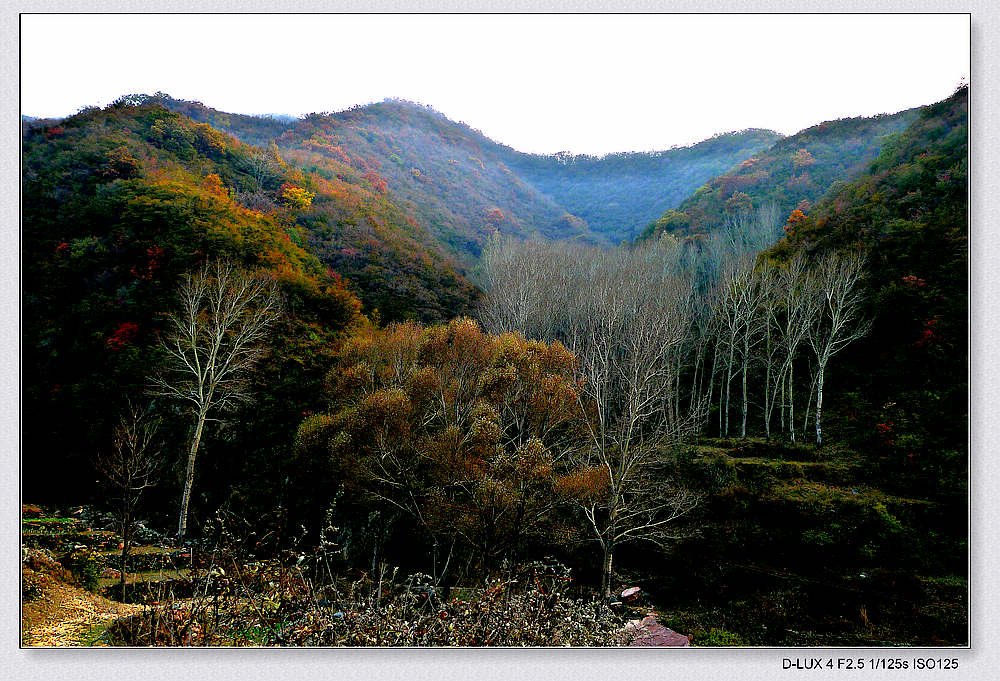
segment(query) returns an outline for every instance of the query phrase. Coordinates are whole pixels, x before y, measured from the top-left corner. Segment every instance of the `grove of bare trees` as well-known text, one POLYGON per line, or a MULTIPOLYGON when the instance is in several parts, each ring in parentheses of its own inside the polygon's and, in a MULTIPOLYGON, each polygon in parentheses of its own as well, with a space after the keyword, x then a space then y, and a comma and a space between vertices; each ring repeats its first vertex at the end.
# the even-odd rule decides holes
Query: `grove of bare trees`
POLYGON ((718 435, 747 437, 755 411, 765 436, 770 437, 776 414, 782 431, 793 442, 813 415, 817 444, 822 444, 823 381, 831 358, 869 328, 861 316, 861 286, 865 258, 859 253, 831 254, 810 258, 801 253, 780 264, 758 255, 777 239, 781 225, 773 208, 733 216, 717 236, 681 244, 669 238, 641 246, 608 250, 568 243, 522 242, 496 235, 482 253, 482 278, 486 291, 478 316, 487 332, 518 332, 530 339, 562 343, 576 356, 581 405, 588 415, 588 445, 572 451, 573 465, 600 481, 600 492, 581 496, 576 503, 603 555, 604 591, 610 593, 615 547, 635 539, 662 543, 676 536, 675 522, 694 508, 698 497, 672 481, 666 471, 672 449, 705 428, 714 409, 718 435), (805 394, 808 405, 801 427, 797 424, 796 397, 805 394), (806 381, 796 380, 803 367, 806 381))
POLYGON ((671 524, 696 506, 698 495, 671 483, 660 474, 669 459, 670 448, 701 428, 708 402, 701 398, 681 403, 681 374, 694 347, 691 326, 695 300, 691 273, 685 270, 677 249, 665 243, 642 250, 599 250, 568 244, 523 244, 495 242, 488 250, 484 261, 489 290, 482 312, 483 323, 491 333, 518 331, 532 338, 562 343, 577 357, 576 374, 582 386, 580 397, 587 419, 587 445, 570 452, 572 467, 590 474, 593 490, 574 499, 603 555, 603 592, 610 594, 615 548, 636 539, 662 543, 672 538, 671 524))

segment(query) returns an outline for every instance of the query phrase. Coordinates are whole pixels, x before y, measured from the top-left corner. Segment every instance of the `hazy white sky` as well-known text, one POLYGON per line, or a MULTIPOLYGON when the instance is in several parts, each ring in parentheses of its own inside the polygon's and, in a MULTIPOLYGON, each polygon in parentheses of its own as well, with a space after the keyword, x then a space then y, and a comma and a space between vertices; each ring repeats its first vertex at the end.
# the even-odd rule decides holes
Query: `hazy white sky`
POLYGON ((720 132, 760 126, 788 134, 828 119, 896 111, 945 98, 970 71, 969 17, 965 15, 23 15, 21 26, 21 111, 29 115, 51 117, 71 114, 84 105, 105 105, 124 93, 161 91, 230 112, 298 114, 337 110, 394 96, 422 102, 519 150, 546 153, 562 150, 584 153, 662 149, 696 142, 720 132))

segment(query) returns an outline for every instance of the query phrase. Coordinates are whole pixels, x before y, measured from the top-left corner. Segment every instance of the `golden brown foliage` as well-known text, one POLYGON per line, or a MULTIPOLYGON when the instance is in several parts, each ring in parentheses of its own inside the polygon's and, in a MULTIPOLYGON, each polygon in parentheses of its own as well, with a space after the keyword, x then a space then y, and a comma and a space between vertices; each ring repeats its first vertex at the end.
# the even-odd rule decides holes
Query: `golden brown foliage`
POLYGON ((560 497, 554 493, 558 467, 566 452, 582 440, 583 416, 573 370, 575 357, 561 345, 528 341, 518 334, 488 335, 471 319, 462 318, 441 326, 424 328, 411 322, 380 329, 368 327, 349 339, 339 351, 338 366, 326 380, 331 397, 330 414, 310 417, 299 430, 299 451, 326 458, 351 483, 414 517, 431 535, 457 539, 479 553, 487 564, 515 553, 522 537, 543 527, 560 497))

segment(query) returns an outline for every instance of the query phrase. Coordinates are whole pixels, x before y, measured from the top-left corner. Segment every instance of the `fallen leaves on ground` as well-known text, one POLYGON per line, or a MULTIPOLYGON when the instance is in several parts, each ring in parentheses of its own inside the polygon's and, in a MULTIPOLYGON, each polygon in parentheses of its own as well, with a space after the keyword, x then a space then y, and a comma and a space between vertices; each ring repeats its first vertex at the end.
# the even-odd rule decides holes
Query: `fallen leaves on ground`
POLYGON ((24 603, 22 607, 22 644, 27 647, 69 647, 101 644, 85 640, 88 633, 95 627, 141 611, 142 605, 117 603, 42 574, 42 593, 37 599, 24 603))

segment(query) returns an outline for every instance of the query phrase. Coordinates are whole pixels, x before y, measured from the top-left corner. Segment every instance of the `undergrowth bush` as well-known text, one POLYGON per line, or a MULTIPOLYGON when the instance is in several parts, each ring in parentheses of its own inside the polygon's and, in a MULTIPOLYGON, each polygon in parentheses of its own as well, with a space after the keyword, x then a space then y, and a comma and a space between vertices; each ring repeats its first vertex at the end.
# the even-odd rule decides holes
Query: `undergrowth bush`
POLYGON ((234 535, 231 526, 220 531, 220 540, 191 598, 182 603, 169 599, 110 626, 104 639, 113 645, 154 646, 609 646, 625 644, 624 621, 601 602, 575 597, 568 568, 552 561, 505 567, 499 574, 475 586, 451 590, 453 598, 427 574, 402 575, 384 566, 373 574, 347 580, 335 570, 337 547, 325 540, 337 528, 327 527, 314 551, 285 551, 276 558, 262 559, 253 553, 254 544, 234 535))
POLYGON ((80 547, 73 550, 67 559, 68 567, 80 586, 89 591, 96 591, 105 566, 102 557, 93 549, 86 547, 80 547))
POLYGON ((624 644, 623 622, 599 601, 575 599, 568 593, 571 581, 567 569, 559 565, 536 562, 506 570, 503 575, 486 581, 483 585, 467 591, 462 599, 441 600, 430 578, 425 575, 413 575, 400 582, 391 581, 388 585, 364 584, 355 592, 355 598, 342 613, 320 613, 312 629, 316 633, 305 641, 305 645, 391 646, 611 646, 624 644))
POLYGON ((746 645, 742 638, 738 634, 714 627, 707 631, 696 631, 692 634, 691 641, 692 645, 708 647, 719 647, 742 646, 746 645))
POLYGON ((37 572, 25 567, 22 571, 21 589, 23 602, 29 602, 37 599, 41 596, 43 591, 41 581, 41 577, 37 572))

